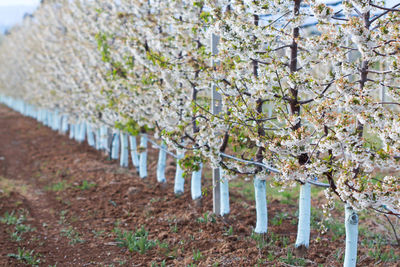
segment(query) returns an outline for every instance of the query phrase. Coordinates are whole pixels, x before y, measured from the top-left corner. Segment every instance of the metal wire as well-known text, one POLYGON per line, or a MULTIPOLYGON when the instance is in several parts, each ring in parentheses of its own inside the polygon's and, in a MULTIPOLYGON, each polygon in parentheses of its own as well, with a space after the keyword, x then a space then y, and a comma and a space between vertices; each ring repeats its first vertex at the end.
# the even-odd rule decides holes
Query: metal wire
POLYGON ((177 159, 178 159, 178 156, 169 151, 156 143, 156 142, 149 138, 148 137, 148 141, 154 146, 152 147, 155 147, 161 150, 166 152, 168 154, 177 159))
MULTIPOLYGON (((256 165, 264 168, 265 169, 274 173, 278 173, 279 175, 280 171, 278 169, 274 168, 262 163, 253 161, 245 160, 241 159, 225 153, 220 152, 219 155, 223 157, 233 159, 233 160, 245 163, 249 165, 256 165)), ((156 143, 156 142, 149 138, 148 137, 149 142, 153 144, 153 146, 164 151, 175 158, 179 157, 156 143)), ((314 186, 328 188, 331 186, 329 184, 318 182, 310 179, 306 181, 314 186)), ((140 135, 144 135, 146 134, 142 134, 140 135)))

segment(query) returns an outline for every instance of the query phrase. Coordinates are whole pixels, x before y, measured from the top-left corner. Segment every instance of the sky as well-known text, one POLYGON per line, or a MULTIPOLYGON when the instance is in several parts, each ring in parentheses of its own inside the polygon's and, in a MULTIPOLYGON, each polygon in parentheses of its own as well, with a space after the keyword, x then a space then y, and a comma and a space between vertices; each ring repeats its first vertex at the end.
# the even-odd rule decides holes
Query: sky
POLYGON ((9 28, 13 25, 21 21, 25 13, 32 13, 39 4, 41 0, 0 0, 0 33, 4 32, 8 28, 9 28))
POLYGON ((6 6, 17 5, 23 5, 27 6, 32 5, 34 6, 39 4, 40 0, 0 0, 0 7, 6 6))

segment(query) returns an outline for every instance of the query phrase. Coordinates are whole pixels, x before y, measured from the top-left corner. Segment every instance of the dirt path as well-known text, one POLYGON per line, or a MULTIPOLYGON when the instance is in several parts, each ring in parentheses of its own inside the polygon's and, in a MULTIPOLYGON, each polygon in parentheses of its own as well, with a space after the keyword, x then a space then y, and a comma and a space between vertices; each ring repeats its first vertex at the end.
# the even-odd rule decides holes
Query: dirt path
POLYGON ((58 263, 58 265, 81 264, 93 261, 93 253, 101 258, 102 263, 112 262, 112 260, 107 261, 107 255, 111 250, 100 243, 94 246, 87 242, 74 246, 69 245, 70 240, 61 235, 63 229, 69 230, 70 225, 66 222, 61 222, 60 218, 63 210, 67 210, 63 202, 62 197, 58 197, 50 184, 62 185, 70 170, 75 171, 80 158, 86 158, 91 162, 97 162, 96 154, 84 145, 77 145, 65 137, 56 134, 31 119, 23 118, 16 113, 1 106, 0 111, 0 123, 1 127, 0 134, 0 169, 1 189, 6 198, 2 197, 1 206, 2 211, 11 209, 17 212, 16 217, 23 213, 27 218, 26 225, 30 225, 37 230, 21 234, 23 240, 19 242, 10 242, 10 233, 16 231, 12 227, 5 228, 1 224, 1 250, 0 263, 13 265, 17 263, 21 265, 23 261, 15 261, 6 256, 11 253, 17 253, 18 248, 25 247, 29 251, 34 248, 34 252, 43 255, 42 264, 58 263), (65 162, 65 166, 60 169, 55 165, 65 162), (76 159, 70 165, 71 157, 76 159))
MULTIPOLYGON (((190 198, 189 185, 185 184, 186 192, 178 198, 173 193, 174 161, 169 157, 167 169, 167 186, 162 186, 156 182, 155 173, 157 151, 151 149, 149 155, 149 177, 141 180, 132 166, 128 169, 121 169, 116 162, 107 160, 105 156, 84 144, 80 144, 52 131, 32 119, 24 117, 0 105, 0 266, 23 266, 27 265, 52 266, 162 266, 163 262, 168 266, 187 266, 191 264, 201 266, 286 266, 340 266, 338 259, 343 254, 344 246, 343 238, 330 242, 330 236, 322 236, 319 243, 313 241, 306 259, 294 257, 291 253, 296 235, 296 204, 269 203, 269 217, 274 218, 283 212, 288 215, 282 220, 272 224, 269 229, 270 233, 267 238, 251 235, 255 222, 254 202, 244 201, 236 189, 231 191, 232 204, 230 218, 224 219, 212 215, 210 175, 206 173, 203 183, 204 195, 201 207, 196 206, 190 198), (125 231, 132 231, 144 242, 128 242, 130 234, 125 231)), ((363 258, 363 266, 367 266, 373 262, 367 257, 363 258)), ((313 237, 318 236, 317 232, 313 231, 313 237)))

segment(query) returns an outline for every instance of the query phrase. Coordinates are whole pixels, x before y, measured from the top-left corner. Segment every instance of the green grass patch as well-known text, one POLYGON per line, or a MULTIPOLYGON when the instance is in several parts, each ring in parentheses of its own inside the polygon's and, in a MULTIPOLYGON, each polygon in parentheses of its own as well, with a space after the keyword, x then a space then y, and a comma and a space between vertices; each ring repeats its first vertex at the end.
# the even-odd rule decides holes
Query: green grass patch
POLYGON ((16 254, 12 253, 7 255, 8 257, 17 259, 17 260, 25 263, 29 265, 35 266, 39 266, 40 262, 41 262, 39 258, 40 256, 40 254, 36 254, 35 255, 34 250, 29 251, 24 248, 18 248, 18 252, 16 254))
POLYGON ((149 234, 147 230, 142 226, 142 227, 136 230, 135 232, 131 231, 122 231, 122 230, 118 228, 114 228, 113 232, 115 233, 117 237, 116 240, 121 247, 125 247, 131 252, 135 251, 141 253, 139 254, 144 254, 149 250, 156 246, 156 241, 150 240, 148 237, 149 234))
POLYGON ((65 181, 60 181, 60 182, 45 186, 45 190, 48 191, 54 191, 52 192, 62 191, 66 189, 71 186, 65 181))
POLYGON ((96 183, 89 182, 86 180, 85 180, 79 185, 75 187, 78 189, 83 190, 87 190, 93 187, 97 186, 96 183))

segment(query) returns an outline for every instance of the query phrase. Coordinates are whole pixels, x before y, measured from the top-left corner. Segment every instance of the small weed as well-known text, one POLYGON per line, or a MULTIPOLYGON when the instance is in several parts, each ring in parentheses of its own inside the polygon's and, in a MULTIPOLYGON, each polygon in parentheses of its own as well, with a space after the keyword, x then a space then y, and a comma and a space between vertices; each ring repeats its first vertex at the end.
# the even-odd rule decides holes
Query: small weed
POLYGON ((283 247, 287 248, 286 247, 288 246, 289 242, 289 237, 285 236, 283 236, 282 235, 281 240, 283 247))
POLYGON ((81 190, 87 190, 91 188, 96 186, 96 183, 92 183, 87 181, 88 180, 83 180, 81 184, 75 187, 81 190))
POLYGON ((52 192, 62 191, 69 187, 70 185, 65 182, 66 181, 62 181, 57 183, 56 183, 49 186, 45 186, 45 190, 48 191, 54 191, 52 192))
POLYGON ((257 266, 264 266, 266 264, 266 260, 261 258, 258 258, 257 261, 257 266))
POLYGON ((7 210, 4 215, 2 216, 4 217, 0 217, 0 222, 8 225, 12 225, 17 224, 18 220, 18 217, 15 216, 15 211, 13 211, 10 213, 9 214, 7 210))
POLYGON ((233 228, 231 225, 228 230, 227 228, 226 232, 225 230, 225 235, 229 236, 233 235, 233 228))
POLYGON ((17 242, 23 241, 21 240, 23 239, 21 234, 15 231, 15 232, 8 233, 10 234, 10 236, 11 240, 17 242))
POLYGON ((10 236, 10 238, 14 241, 18 242, 22 240, 22 234, 29 232, 37 230, 29 225, 22 224, 26 221, 26 217, 23 213, 24 211, 22 210, 18 218, 15 214, 15 210, 10 213, 6 212, 3 217, 0 218, 0 221, 8 225, 15 225, 15 231, 13 232, 9 232, 10 236))
POLYGON ((36 230, 36 228, 29 226, 31 225, 18 224, 15 226, 15 230, 20 233, 24 233, 31 232, 36 230))
POLYGON ((185 246, 184 248, 185 244, 185 240, 181 240, 177 243, 183 247, 179 248, 181 249, 181 253, 184 254, 185 252, 185 246))
POLYGON ((195 262, 200 261, 203 257, 202 253, 197 249, 196 252, 194 249, 193 252, 193 259, 195 262))
POLYGON ((268 245, 268 243, 266 239, 265 238, 265 234, 260 234, 253 232, 252 231, 251 237, 255 242, 256 240, 256 246, 258 249, 262 249, 268 245))
POLYGON ((283 212, 279 213, 277 213, 274 218, 273 217, 271 221, 272 225, 277 226, 281 225, 283 223, 283 219, 284 221, 288 216, 288 214, 283 212))
POLYGON ((285 258, 284 257, 280 257, 280 260, 285 263, 287 264, 299 266, 305 266, 306 264, 306 263, 305 259, 301 258, 296 258, 293 254, 291 250, 289 249, 285 258))
POLYGON ((109 202, 112 206, 116 207, 117 205, 117 203, 115 201, 111 200, 109 200, 109 202))
POLYGON ((16 254, 9 254, 7 255, 8 257, 17 259, 19 261, 23 261, 27 264, 35 266, 38 266, 40 262, 40 259, 37 257, 41 256, 38 254, 34 255, 34 250, 30 251, 26 251, 25 248, 21 249, 22 248, 18 248, 18 253, 16 254))
POLYGON ((8 233, 10 234, 10 238, 14 241, 18 242, 23 240, 22 235, 23 234, 29 232, 35 231, 37 229, 29 225, 25 225, 21 223, 22 224, 19 224, 15 225, 15 230, 16 231, 8 233))
POLYGON ((334 254, 335 258, 337 262, 343 262, 344 260, 344 253, 343 253, 341 248, 338 248, 334 254))
POLYGON ((331 231, 333 235, 332 237, 332 241, 334 241, 345 236, 345 227, 343 223, 341 222, 337 222, 332 220, 328 220, 325 224, 328 229, 328 231, 331 231))
POLYGON ((131 252, 136 251, 142 254, 145 254, 147 250, 149 250, 153 248, 156 244, 156 242, 148 239, 148 231, 145 230, 143 226, 141 228, 136 230, 136 232, 128 231, 122 231, 121 229, 117 228, 116 227, 113 231, 117 236, 116 241, 119 242, 120 246, 125 247, 131 252))
POLYGON ((285 191, 281 192, 281 194, 283 198, 281 201, 282 204, 293 205, 297 204, 296 203, 295 199, 294 201, 294 196, 293 192, 289 191, 285 191))
POLYGON ((157 240, 156 242, 158 246, 160 249, 164 249, 168 250, 169 246, 168 243, 164 242, 161 242, 157 240))
POLYGON ((214 223, 216 222, 215 215, 213 214, 208 213, 210 212, 205 212, 202 217, 197 218, 197 222, 200 223, 205 223, 210 222, 214 223))
POLYGON ((74 245, 79 243, 83 243, 86 241, 80 238, 80 234, 76 231, 74 230, 72 226, 70 226, 67 228, 61 229, 61 235, 66 237, 70 240, 69 243, 70 245, 74 245))
POLYGON ((104 234, 105 230, 101 230, 97 231, 96 230, 92 230, 92 232, 96 238, 100 237, 104 234))
POLYGON ((162 199, 160 198, 151 198, 149 202, 151 203, 155 203, 160 201, 162 199))
POLYGON ((160 264, 159 266, 156 262, 152 262, 151 264, 151 267, 165 267, 166 266, 166 262, 164 259, 160 264))
POLYGON ((372 258, 377 261, 380 260, 383 262, 396 262, 400 260, 400 256, 395 254, 395 253, 392 247, 389 252, 386 252, 384 248, 387 244, 387 243, 381 236, 377 235, 374 238, 367 241, 363 239, 363 245, 365 245, 369 248, 368 255, 372 258))
POLYGON ((68 200, 64 199, 60 196, 56 196, 56 197, 55 199, 61 203, 67 206, 70 206, 71 204, 72 203, 68 200))
POLYGON ((175 223, 175 224, 170 227, 170 228, 173 233, 177 233, 178 231, 177 223, 175 223))
POLYGON ((267 256, 267 260, 270 261, 276 260, 275 259, 275 255, 271 252, 269 252, 267 256))
POLYGON ((69 212, 66 210, 62 210, 60 213, 60 218, 58 222, 60 224, 65 224, 66 222, 66 214, 69 212))

